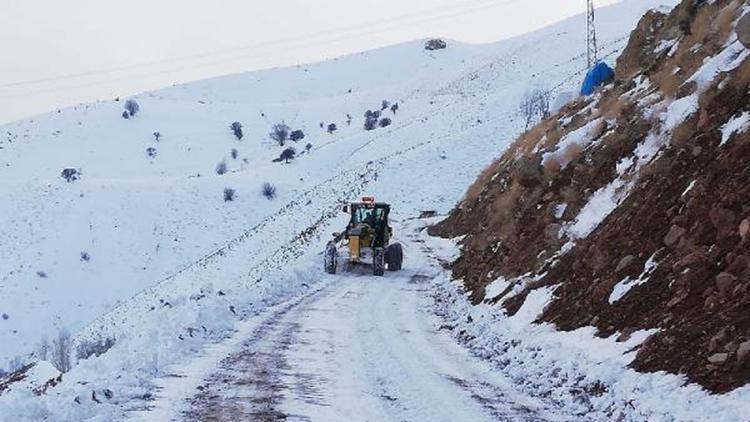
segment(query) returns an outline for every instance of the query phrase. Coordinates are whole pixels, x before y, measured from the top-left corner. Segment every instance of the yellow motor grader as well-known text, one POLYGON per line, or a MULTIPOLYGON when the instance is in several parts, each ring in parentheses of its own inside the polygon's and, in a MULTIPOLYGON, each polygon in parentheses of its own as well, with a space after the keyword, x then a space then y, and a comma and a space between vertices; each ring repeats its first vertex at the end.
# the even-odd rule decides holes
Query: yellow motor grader
POLYGON ((343 207, 343 212, 350 214, 350 220, 344 233, 334 233, 334 239, 328 243, 324 256, 324 265, 326 273, 336 274, 340 259, 343 260, 345 270, 349 269, 351 265, 371 263, 374 275, 383 276, 386 268, 390 271, 396 271, 401 270, 403 261, 403 250, 400 243, 391 243, 393 231, 389 224, 390 205, 385 203, 377 203, 373 197, 364 197, 361 202, 352 203, 343 207))

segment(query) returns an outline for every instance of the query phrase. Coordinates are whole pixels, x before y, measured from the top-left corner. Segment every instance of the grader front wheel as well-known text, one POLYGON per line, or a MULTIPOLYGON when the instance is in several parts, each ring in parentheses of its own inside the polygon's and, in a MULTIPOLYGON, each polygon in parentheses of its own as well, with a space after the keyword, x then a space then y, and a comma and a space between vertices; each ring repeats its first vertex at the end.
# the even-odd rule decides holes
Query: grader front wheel
POLYGON ((336 246, 334 242, 330 242, 327 246, 324 255, 324 268, 326 273, 331 274, 336 274, 337 268, 338 254, 336 246))
POLYGON ((385 271, 385 250, 382 248, 375 248, 373 252, 373 274, 376 276, 383 276, 385 271))

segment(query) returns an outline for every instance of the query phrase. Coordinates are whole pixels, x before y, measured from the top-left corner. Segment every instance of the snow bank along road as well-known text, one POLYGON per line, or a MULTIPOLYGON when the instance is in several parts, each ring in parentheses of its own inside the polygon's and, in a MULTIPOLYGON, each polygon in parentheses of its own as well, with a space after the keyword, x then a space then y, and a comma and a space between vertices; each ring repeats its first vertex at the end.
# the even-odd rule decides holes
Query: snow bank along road
POLYGON ((351 273, 329 277, 320 288, 302 297, 272 308, 251 321, 231 339, 187 367, 165 382, 155 406, 150 412, 133 415, 138 420, 222 420, 376 421, 543 420, 556 419, 540 401, 514 391, 511 384, 440 331, 439 322, 430 311, 430 278, 440 269, 436 263, 430 264, 429 249, 421 244, 413 230, 404 240, 408 264, 404 271, 381 278, 364 273, 351 273), (185 375, 202 366, 208 368, 199 375, 185 375))

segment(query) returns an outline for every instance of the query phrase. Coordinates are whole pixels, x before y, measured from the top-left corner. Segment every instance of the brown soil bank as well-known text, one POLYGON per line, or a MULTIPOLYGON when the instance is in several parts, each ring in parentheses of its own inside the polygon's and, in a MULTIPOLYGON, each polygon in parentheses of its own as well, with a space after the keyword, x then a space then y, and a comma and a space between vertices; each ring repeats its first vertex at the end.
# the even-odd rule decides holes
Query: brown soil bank
POLYGON ((745 7, 743 1, 714 1, 685 0, 668 15, 652 11, 643 17, 616 65, 616 81, 592 97, 579 99, 525 134, 471 186, 464 199, 445 221, 431 229, 432 234, 448 237, 463 236, 463 254, 454 266, 454 277, 463 279, 475 303, 485 301, 503 306, 510 313, 517 312, 531 289, 555 285, 555 298, 539 317, 566 331, 593 324, 602 336, 628 337, 635 329, 659 329, 640 349, 632 366, 639 370, 679 373, 717 393, 731 390, 750 382, 750 132, 741 124, 750 107, 750 62, 745 49, 736 39, 735 26, 745 7), (485 287, 500 278, 508 283, 503 292, 488 298, 485 287))

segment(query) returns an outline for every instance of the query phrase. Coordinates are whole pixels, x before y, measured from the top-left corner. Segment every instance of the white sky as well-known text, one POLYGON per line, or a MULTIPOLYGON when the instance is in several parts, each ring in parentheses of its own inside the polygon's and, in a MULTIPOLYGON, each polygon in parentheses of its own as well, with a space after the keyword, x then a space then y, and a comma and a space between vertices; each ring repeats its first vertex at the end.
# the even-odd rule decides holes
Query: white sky
MULTIPOLYGON (((127 95, 187 81, 262 68, 315 61, 429 36, 439 36, 472 43, 492 42, 530 31, 585 11, 585 0, 216 0, 0 0, 0 124, 78 103, 127 95)), ((597 6, 608 5, 622 0, 597 0, 597 6)))

